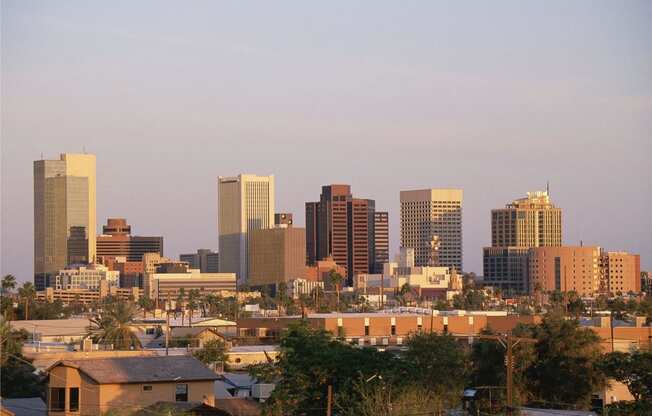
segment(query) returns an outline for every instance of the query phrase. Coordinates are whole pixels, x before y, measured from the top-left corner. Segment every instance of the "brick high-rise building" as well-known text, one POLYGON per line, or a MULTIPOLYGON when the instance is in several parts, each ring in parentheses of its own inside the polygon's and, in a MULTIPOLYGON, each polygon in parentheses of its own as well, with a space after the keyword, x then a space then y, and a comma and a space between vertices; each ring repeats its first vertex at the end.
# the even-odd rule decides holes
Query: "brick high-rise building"
POLYGON ((632 292, 636 293, 641 292, 641 282, 640 255, 620 251, 616 252, 603 251, 600 258, 601 276, 601 291, 612 295, 625 294, 632 292))
POLYGON ((562 210, 551 202, 548 191, 528 192, 527 197, 516 200, 500 209, 491 210, 492 246, 483 248, 483 273, 485 281, 489 284, 500 288, 509 293, 526 293, 532 290, 529 283, 527 262, 529 249, 536 247, 559 247, 562 243, 562 229, 561 222, 562 210))
POLYGON ((125 257, 128 262, 141 262, 145 253, 156 253, 163 255, 163 236, 135 236, 131 235, 131 227, 124 218, 108 218, 107 223, 103 228, 102 235, 97 236, 96 244, 97 248, 97 257, 103 259, 119 257, 125 257))
POLYGON ((401 247, 413 248, 415 252, 415 266, 440 266, 454 268, 460 273, 463 269, 462 224, 462 209, 463 191, 459 189, 426 189, 420 190, 400 191, 401 213, 401 247), (433 243, 437 243, 437 264, 433 264, 433 243))
POLYGON ((34 279, 37 290, 42 290, 51 284, 52 280, 59 271, 69 265, 94 262, 96 254, 96 157, 91 154, 61 154, 59 160, 38 160, 33 163, 34 175, 34 279))
MULTIPOLYGON (((377 256, 375 249, 375 201, 368 199, 353 198, 349 185, 329 185, 323 186, 319 202, 306 202, 306 256, 308 264, 313 265, 318 261, 327 258, 332 258, 339 266, 346 267, 349 282, 356 273, 367 273, 374 268, 374 261, 377 256)), ((384 246, 381 239, 380 247, 384 246)))

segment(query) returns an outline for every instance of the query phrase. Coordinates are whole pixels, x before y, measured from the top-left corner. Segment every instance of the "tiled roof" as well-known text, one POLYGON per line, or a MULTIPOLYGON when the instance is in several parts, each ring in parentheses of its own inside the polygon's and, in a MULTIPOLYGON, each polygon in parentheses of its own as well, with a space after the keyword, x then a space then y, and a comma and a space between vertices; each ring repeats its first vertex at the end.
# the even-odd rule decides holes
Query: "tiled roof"
POLYGON ((217 380, 217 375, 198 360, 190 356, 163 356, 161 357, 139 357, 72 360, 62 360, 53 365, 50 369, 60 365, 70 366, 78 369, 100 384, 117 384, 174 381, 186 381, 217 380))

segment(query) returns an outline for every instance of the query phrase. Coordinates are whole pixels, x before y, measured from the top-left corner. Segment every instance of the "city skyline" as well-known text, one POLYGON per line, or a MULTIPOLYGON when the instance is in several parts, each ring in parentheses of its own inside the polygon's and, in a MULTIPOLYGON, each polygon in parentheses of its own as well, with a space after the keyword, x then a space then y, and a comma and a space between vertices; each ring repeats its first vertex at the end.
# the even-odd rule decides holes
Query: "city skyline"
POLYGON ((490 210, 549 184, 556 204, 564 210, 564 244, 586 244, 641 254, 643 270, 652 269, 652 220, 648 213, 652 196, 645 186, 652 174, 649 161, 652 102, 650 3, 632 2, 625 6, 596 1, 590 5, 559 3, 542 6, 511 3, 490 6, 449 5, 444 15, 437 4, 422 4, 407 8, 378 2, 375 7, 302 5, 291 7, 260 4, 256 14, 243 5, 202 5, 188 14, 162 2, 155 8, 129 3, 91 8, 3 1, 2 54, 2 270, 28 282, 32 276, 33 248, 32 161, 66 152, 88 152, 97 155, 97 224, 109 217, 125 217, 143 235, 163 235, 166 240, 166 254, 173 258, 201 247, 217 249, 215 178, 242 172, 276 175, 276 212, 293 212, 296 226, 304 226, 304 205, 324 183, 346 183, 390 213, 390 259, 397 250, 399 234, 399 194, 401 190, 451 187, 464 189, 464 268, 482 274, 482 247, 490 245, 490 210))

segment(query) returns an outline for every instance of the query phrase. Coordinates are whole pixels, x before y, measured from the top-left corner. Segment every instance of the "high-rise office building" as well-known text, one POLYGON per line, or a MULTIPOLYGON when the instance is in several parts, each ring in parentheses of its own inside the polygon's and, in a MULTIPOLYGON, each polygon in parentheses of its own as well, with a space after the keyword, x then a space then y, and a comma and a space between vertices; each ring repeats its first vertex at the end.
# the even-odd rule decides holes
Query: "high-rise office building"
POLYGON ((320 202, 305 202, 306 228, 306 260, 307 264, 313 266, 320 259, 317 251, 318 247, 319 234, 318 230, 319 210, 320 202))
POLYGON ((187 262, 190 268, 199 269, 201 273, 219 273, 219 254, 216 252, 209 249, 198 249, 196 253, 188 254, 180 254, 179 259, 183 262, 187 262))
POLYGON ((306 272, 306 265, 305 261, 306 245, 305 229, 291 226, 278 226, 271 229, 252 230, 250 239, 249 274, 248 284, 252 286, 258 286, 275 285, 281 283, 287 283, 292 280, 305 278, 306 272))
POLYGON ((400 191, 400 197, 401 209, 400 213, 401 231, 400 242, 402 247, 413 248, 415 252, 415 266, 440 266, 454 268, 460 273, 463 269, 462 226, 462 211, 463 191, 459 189, 425 189, 421 190, 400 191))
POLYGON ((34 269, 35 285, 39 291, 49 285, 57 273, 68 265, 94 262, 96 254, 96 157, 91 154, 61 154, 59 160, 34 160, 34 269))
POLYGON ((548 191, 528 192, 526 198, 517 199, 504 208, 491 210, 492 246, 483 248, 483 273, 485 282, 493 286, 499 287, 509 293, 526 293, 532 290, 529 284, 528 252, 529 248, 540 247, 557 247, 562 245, 562 232, 561 221, 562 211, 551 202, 548 191))
MULTIPOLYGON (((332 258, 338 265, 346 268, 349 281, 357 273, 367 273, 374 268, 374 264, 377 256, 375 247, 376 243, 375 234, 376 225, 375 206, 375 201, 370 199, 353 198, 349 185, 329 185, 323 186, 319 202, 306 202, 306 256, 308 264, 313 265, 318 261, 327 258, 332 258)), ((381 233, 379 244, 381 250, 384 245, 381 233)))
POLYGON ((220 273, 236 273, 239 285, 247 282, 248 268, 249 233, 253 230, 271 228, 274 223, 274 176, 241 175, 234 177, 218 177, 218 228, 220 259, 219 263, 220 273))
POLYGON ((388 212, 375 211, 374 216, 374 227, 372 267, 370 268, 370 272, 375 273, 382 273, 383 269, 383 264, 389 262, 389 229, 388 212))
POLYGON ((103 226, 103 233, 97 237, 97 257, 104 259, 119 257, 125 257, 127 262, 141 262, 142 258, 145 253, 156 253, 163 255, 163 236, 135 236, 131 235, 131 227, 124 218, 107 218, 107 224, 103 226))

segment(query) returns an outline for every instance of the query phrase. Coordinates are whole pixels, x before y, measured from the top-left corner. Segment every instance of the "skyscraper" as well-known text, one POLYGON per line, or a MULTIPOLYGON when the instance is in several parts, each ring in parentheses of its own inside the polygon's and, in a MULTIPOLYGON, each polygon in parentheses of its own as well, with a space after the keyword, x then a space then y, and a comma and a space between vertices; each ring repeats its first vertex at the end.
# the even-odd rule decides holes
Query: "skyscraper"
POLYGON ((492 246, 483 248, 483 273, 485 281, 489 284, 499 287, 509 293, 526 293, 532 290, 529 284, 528 249, 536 247, 557 247, 562 245, 562 228, 561 223, 562 211, 551 202, 548 191, 527 192, 527 197, 515 200, 504 208, 491 210, 492 246))
POLYGON ((247 282, 248 272, 249 234, 251 230, 271 228, 274 224, 274 175, 262 176, 242 174, 235 177, 218 177, 218 228, 220 257, 219 268, 222 273, 236 273, 239 285, 247 282))
POLYGON ((389 229, 388 212, 375 211, 374 216, 374 229, 372 266, 370 272, 375 273, 383 273, 383 264, 389 262, 389 229))
POLYGON ((59 270, 63 269, 70 264, 94 262, 96 253, 96 155, 86 154, 61 154, 59 160, 34 160, 34 266, 35 286, 40 290, 44 289, 59 270))
MULTIPOLYGON (((306 202, 306 240, 307 262, 313 266, 317 261, 331 257, 339 266, 346 267, 349 282, 354 274, 367 273, 374 268, 374 263, 377 256, 375 248, 376 241, 375 236, 375 201, 370 199, 354 198, 351 193, 350 185, 323 185, 319 202, 306 202)), ((381 234, 380 248, 384 245, 381 234)))
POLYGON ((401 228, 400 247, 413 248, 415 252, 415 266, 438 266, 453 267, 458 271, 463 271, 462 226, 462 209, 463 191, 459 189, 426 189, 420 190, 400 191, 401 210, 400 214, 401 228), (436 259, 437 264, 433 264, 433 254, 438 247, 436 259))

